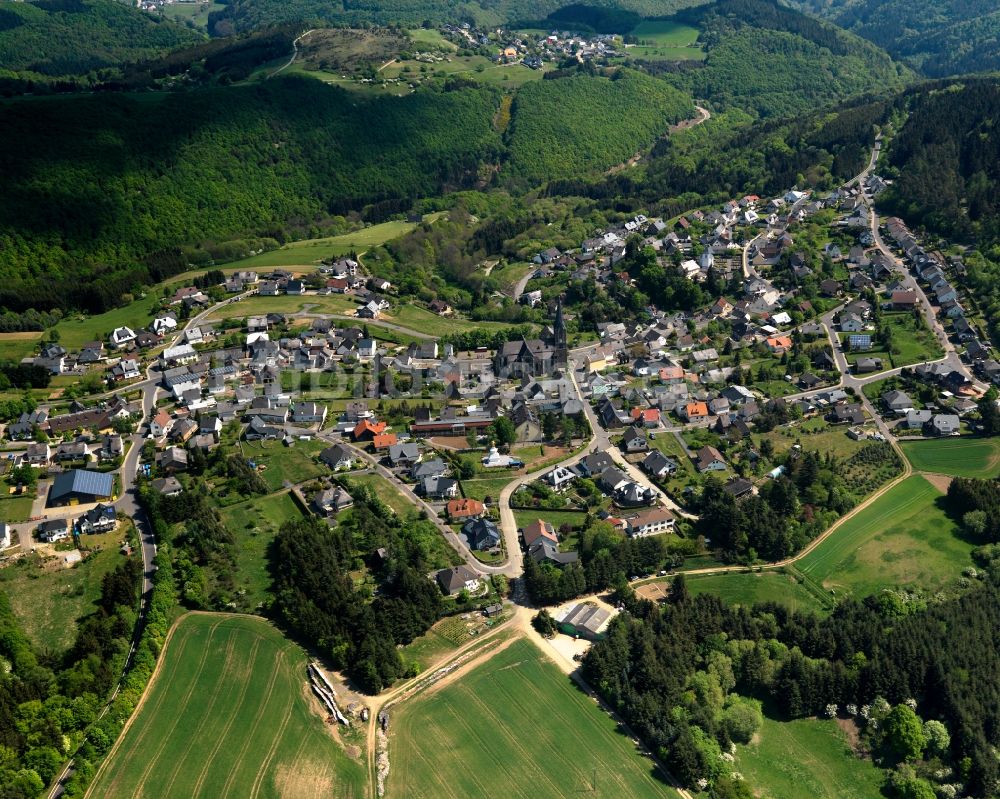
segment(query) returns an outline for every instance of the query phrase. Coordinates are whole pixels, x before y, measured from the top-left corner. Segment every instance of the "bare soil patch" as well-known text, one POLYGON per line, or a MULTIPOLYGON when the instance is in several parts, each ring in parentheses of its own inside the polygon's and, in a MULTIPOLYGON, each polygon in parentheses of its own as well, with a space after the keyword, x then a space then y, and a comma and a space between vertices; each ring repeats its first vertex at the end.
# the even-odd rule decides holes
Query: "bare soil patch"
POLYGON ((947 475, 923 472, 922 471, 922 476, 936 488, 946 494, 953 479, 953 477, 947 475))

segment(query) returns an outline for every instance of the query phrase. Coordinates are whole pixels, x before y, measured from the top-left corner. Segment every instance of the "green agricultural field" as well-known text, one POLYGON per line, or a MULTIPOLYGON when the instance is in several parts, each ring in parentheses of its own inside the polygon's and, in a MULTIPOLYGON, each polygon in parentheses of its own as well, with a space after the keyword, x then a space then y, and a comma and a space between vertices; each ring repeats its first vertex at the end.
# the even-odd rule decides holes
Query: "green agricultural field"
MULTIPOLYGON (((443 61, 428 63, 412 60, 393 63, 381 71, 380 75, 387 79, 397 79, 417 83, 424 77, 441 75, 465 77, 484 84, 489 84, 509 88, 516 88, 528 82, 540 80, 545 72, 553 68, 553 64, 545 64, 542 69, 535 70, 518 63, 506 64, 497 64, 489 58, 480 55, 464 56, 454 55, 443 61)), ((397 87, 390 85, 386 90, 392 91, 397 87)))
POLYGON ((140 706, 97 777, 88 795, 105 799, 150 795, 161 799, 188 798, 320 796, 359 799, 367 794, 365 763, 348 756, 325 727, 318 703, 306 689, 306 654, 261 618, 218 614, 193 614, 183 617, 175 627, 140 706))
POLYGON ((822 606, 819 600, 791 574, 786 574, 775 571, 752 573, 738 573, 698 576, 694 575, 687 577, 687 585, 689 592, 693 595, 708 593, 720 596, 726 604, 747 606, 761 602, 779 602, 796 611, 821 611, 822 606))
POLYGON ((628 55, 633 58, 652 60, 702 60, 706 57, 704 50, 696 44, 699 33, 698 28, 668 20, 644 20, 632 30, 632 34, 638 38, 640 44, 626 48, 628 55))
POLYGON ((858 758, 852 751, 845 734, 832 719, 800 719, 781 723, 765 717, 763 727, 753 743, 738 747, 736 767, 757 795, 769 797, 811 797, 815 799, 878 799, 883 796, 880 789, 883 779, 882 773, 870 762, 858 758))
POLYGON ((541 799, 582 795, 631 797, 677 797, 676 793, 657 777, 651 762, 640 755, 635 746, 604 713, 527 640, 518 640, 457 681, 439 689, 432 688, 397 707, 390 728, 390 770, 387 789, 388 799, 434 799, 495 796, 500 785, 503 797, 541 799))
POLYGON ((208 15, 214 11, 220 11, 224 9, 225 5, 213 2, 179 2, 161 6, 164 17, 183 24, 189 21, 202 30, 206 30, 208 23, 208 15))
POLYGON ((84 543, 93 551, 85 560, 70 568, 61 565, 62 552, 44 560, 37 554, 20 559, 0 570, 0 588, 9 596, 13 609, 26 633, 37 647, 55 653, 61 653, 72 645, 76 631, 76 620, 96 609, 96 603, 100 596, 102 578, 124 560, 118 549, 124 536, 123 530, 96 536, 87 536, 84 543))
POLYGON ((970 555, 973 545, 960 538, 958 526, 942 509, 942 493, 922 476, 913 475, 891 489, 842 525, 827 539, 796 564, 803 573, 840 595, 849 594, 862 597, 888 587, 901 586, 934 590, 958 576, 962 568, 971 564, 970 555))
POLYGON ((246 606, 255 608, 267 598, 271 582, 267 559, 267 551, 278 530, 285 522, 301 518, 302 510, 288 491, 250 500, 222 509, 220 513, 226 526, 236 539, 237 563, 238 570, 235 575, 236 589, 244 591, 246 606))
POLYGON ((903 452, 915 470, 961 477, 984 478, 995 478, 1000 472, 1000 438, 952 437, 921 441, 900 441, 903 452))
POLYGON ((17 362, 24 358, 36 353, 43 334, 39 331, 0 333, 0 360, 17 362))
POLYGON ((698 28, 670 20, 656 20, 648 19, 640 23, 630 32, 642 42, 648 41, 657 46, 688 47, 694 45, 699 35, 698 28))

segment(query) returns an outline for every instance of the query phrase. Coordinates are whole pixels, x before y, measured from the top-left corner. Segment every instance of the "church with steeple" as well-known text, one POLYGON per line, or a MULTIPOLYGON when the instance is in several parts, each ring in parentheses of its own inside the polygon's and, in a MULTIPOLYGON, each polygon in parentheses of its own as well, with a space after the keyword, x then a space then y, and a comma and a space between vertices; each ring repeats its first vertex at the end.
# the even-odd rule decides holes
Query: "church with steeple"
POLYGON ((506 378, 540 377, 565 368, 568 362, 568 336, 563 311, 561 297, 557 304, 553 324, 545 328, 540 339, 524 339, 507 342, 497 351, 494 361, 494 368, 497 375, 506 378))

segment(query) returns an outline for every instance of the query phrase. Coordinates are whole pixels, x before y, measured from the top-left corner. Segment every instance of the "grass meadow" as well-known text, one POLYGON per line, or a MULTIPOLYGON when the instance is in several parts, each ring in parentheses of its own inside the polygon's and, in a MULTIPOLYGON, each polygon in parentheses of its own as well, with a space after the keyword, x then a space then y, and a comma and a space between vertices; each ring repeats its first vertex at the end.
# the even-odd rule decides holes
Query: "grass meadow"
POLYGON ((962 477, 981 478, 992 478, 1000 474, 1000 438, 951 437, 939 439, 899 442, 914 470, 962 477))
POLYGON ((76 632, 78 619, 96 610, 101 591, 102 578, 124 560, 118 549, 125 534, 124 529, 100 535, 84 536, 84 544, 91 550, 84 560, 69 569, 62 565, 63 551, 43 559, 39 554, 32 554, 0 570, 0 587, 9 597, 14 611, 26 634, 37 647, 53 653, 61 653, 72 645, 76 632))
POLYGON ((416 227, 415 223, 403 221, 390 221, 338 236, 304 240, 289 243, 278 249, 256 255, 238 262, 241 269, 257 269, 269 267, 304 266, 314 265, 326 258, 345 255, 351 252, 361 252, 408 233, 416 227))
MULTIPOLYGON (((726 604, 748 606, 762 602, 778 602, 796 611, 822 611, 823 605, 817 597, 791 574, 773 571, 738 573, 698 576, 694 575, 685 578, 689 592, 692 596, 707 593, 718 595, 726 604)), ((668 580, 664 587, 670 585, 668 580)))
POLYGON ((799 719, 787 722, 776 721, 766 717, 763 726, 751 745, 738 746, 736 768, 753 788, 755 796, 778 797, 810 797, 814 799, 878 799, 883 796, 881 792, 882 774, 871 762, 860 759, 852 751, 845 734, 832 719, 799 719))
POLYGON ((285 522, 300 519, 302 512, 290 492, 280 492, 239 503, 221 510, 223 521, 236 540, 237 562, 238 570, 234 576, 238 590, 246 591, 246 600, 250 607, 255 607, 266 599, 271 585, 271 578, 268 568, 267 551, 277 532, 285 522))
POLYGON ((239 797, 243 799, 318 796, 340 799, 359 799, 367 795, 365 763, 348 756, 323 723, 317 702, 307 690, 306 654, 261 618, 218 614, 193 614, 183 617, 175 627, 138 711, 94 782, 88 795, 104 799, 143 796, 171 799, 239 797))
POLYGON ((903 586, 933 590, 958 576, 962 568, 971 564, 970 554, 974 546, 960 537, 957 524, 942 510, 942 492, 920 475, 912 475, 845 522, 828 538, 796 564, 804 575, 815 580, 838 595, 851 594, 862 597, 888 587, 903 586))
POLYGON ((628 797, 632 799, 678 796, 654 772, 654 765, 639 753, 635 744, 617 728, 617 724, 538 651, 531 642, 521 638, 455 682, 430 689, 398 706, 390 728, 390 771, 386 795, 391 799, 453 799, 502 795, 507 798, 544 799, 582 795, 628 797))

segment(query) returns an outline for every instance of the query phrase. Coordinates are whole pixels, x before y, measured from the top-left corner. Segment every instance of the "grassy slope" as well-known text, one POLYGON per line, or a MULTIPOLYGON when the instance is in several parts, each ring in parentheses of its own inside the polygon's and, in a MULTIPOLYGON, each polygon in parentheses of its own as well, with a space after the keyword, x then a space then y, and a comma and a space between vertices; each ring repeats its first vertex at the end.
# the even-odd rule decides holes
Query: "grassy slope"
POLYGON ((900 442, 904 453, 915 470, 964 477, 982 478, 986 479, 996 477, 1000 469, 1000 439, 959 437, 937 440, 900 442))
POLYGON ((141 707, 90 793, 107 799, 152 794, 162 799, 199 796, 314 796, 359 798, 365 795, 366 776, 363 764, 349 758, 326 730, 311 698, 306 702, 306 654, 262 619, 211 614, 188 615, 178 622, 141 707))
POLYGON ((9 596, 14 610, 22 626, 33 643, 45 650, 61 652, 71 645, 76 632, 75 623, 78 618, 93 611, 100 596, 102 577, 116 567, 124 558, 117 549, 124 533, 118 531, 107 534, 87 537, 86 544, 96 550, 86 560, 69 569, 59 566, 49 569, 44 569, 36 558, 26 558, 0 571, 0 586, 9 596))
POLYGON ((711 593, 719 596, 728 604, 738 604, 747 606, 760 602, 779 602, 797 611, 818 611, 822 609, 816 598, 790 575, 772 571, 750 574, 732 574, 697 576, 687 577, 687 586, 691 594, 711 593))
POLYGON ((490 796, 502 785, 504 796, 542 799, 588 793, 600 796, 657 797, 677 795, 651 773, 651 762, 639 756, 630 740, 617 730, 615 724, 529 643, 521 639, 448 687, 418 696, 402 705, 396 712, 391 730, 390 755, 392 764, 387 793, 389 799, 431 797, 490 796))
POLYGON ((765 797, 811 797, 815 799, 879 799, 882 774, 870 762, 858 759, 851 751, 844 734, 833 720, 801 719, 788 722, 779 722, 767 718, 755 742, 738 748, 736 768, 755 789, 755 795, 765 797))
POLYGON ((245 590, 248 606, 255 607, 267 598, 271 581, 267 561, 267 551, 281 525, 287 521, 301 518, 302 512, 288 491, 254 499, 225 508, 221 513, 223 520, 236 539, 238 571, 235 576, 238 590, 245 590))
POLYGON ((973 546, 959 539, 957 526, 941 508, 941 493, 923 477, 914 474, 846 522, 832 536, 796 564, 801 571, 839 594, 847 593, 862 597, 887 587, 903 586, 933 590, 957 576, 963 567, 971 564, 969 556, 973 546))

